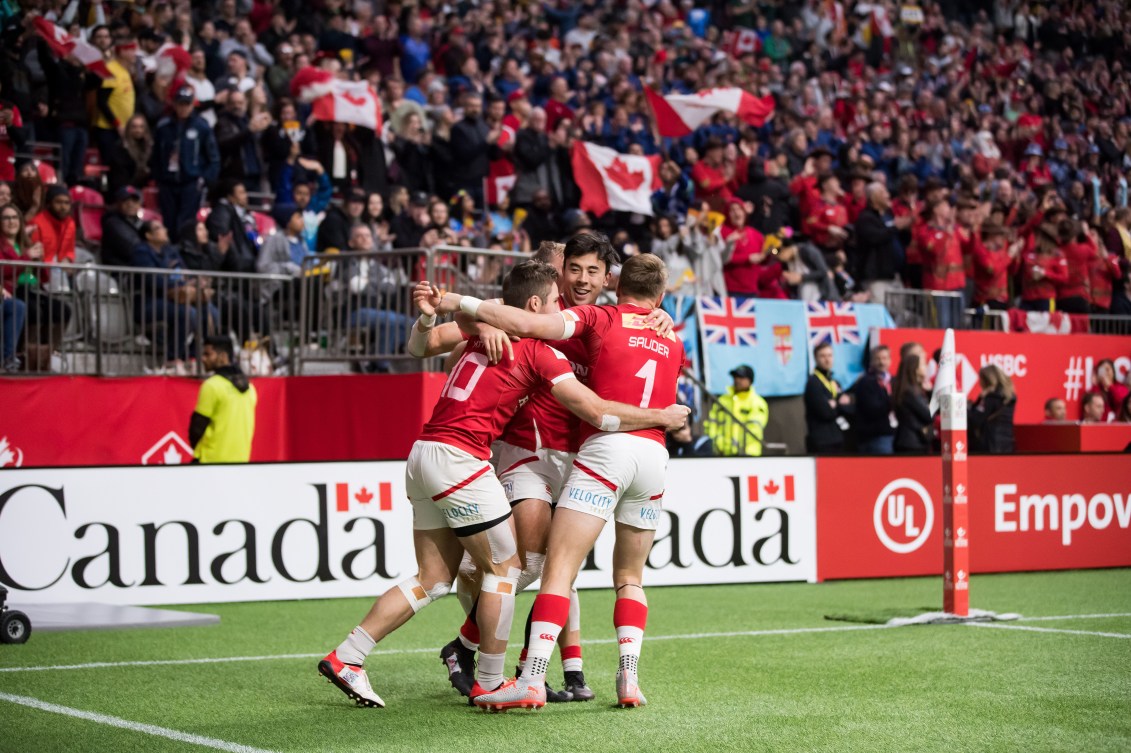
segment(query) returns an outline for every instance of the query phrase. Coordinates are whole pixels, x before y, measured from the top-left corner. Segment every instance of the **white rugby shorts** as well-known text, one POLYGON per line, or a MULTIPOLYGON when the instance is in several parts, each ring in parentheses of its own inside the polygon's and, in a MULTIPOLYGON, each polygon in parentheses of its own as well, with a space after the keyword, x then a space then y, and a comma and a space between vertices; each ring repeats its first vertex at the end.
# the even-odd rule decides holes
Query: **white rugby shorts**
POLYGON ((558 501, 558 507, 582 512, 642 529, 655 530, 658 525, 665 487, 668 453, 665 447, 650 439, 623 433, 601 433, 587 439, 575 459, 558 501))
POLYGON ((430 530, 448 527, 456 530, 480 526, 485 523, 507 517, 510 513, 510 506, 502 487, 488 461, 479 459, 458 448, 440 442, 416 441, 411 449, 406 466, 406 490, 413 507, 414 518, 413 525, 415 530, 430 530))
POLYGON ((574 453, 543 448, 535 452, 500 441, 497 446, 497 467, 500 482, 511 505, 526 499, 537 499, 552 505, 560 493, 563 481, 568 477, 574 453))

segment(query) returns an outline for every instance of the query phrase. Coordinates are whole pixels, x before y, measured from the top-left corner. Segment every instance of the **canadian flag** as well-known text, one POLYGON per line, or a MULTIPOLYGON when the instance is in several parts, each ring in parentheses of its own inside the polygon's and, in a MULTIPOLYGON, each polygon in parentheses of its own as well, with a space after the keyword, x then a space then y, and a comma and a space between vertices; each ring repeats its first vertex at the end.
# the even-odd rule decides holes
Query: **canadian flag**
POLYGON ((796 502, 795 487, 795 477, 791 473, 780 478, 752 476, 747 477, 747 488, 749 503, 758 503, 766 501, 789 502, 796 502))
POLYGON ((62 28, 41 17, 35 17, 34 22, 36 30, 55 54, 61 58, 72 56, 93 73, 103 79, 110 79, 112 75, 101 52, 91 44, 81 39, 73 37, 65 32, 62 28))
POLYGON ((487 206, 497 207, 503 199, 507 197, 513 188, 517 179, 517 175, 512 173, 507 175, 489 175, 485 180, 485 195, 487 206))
POLYGON ((380 103, 376 93, 366 81, 347 81, 334 78, 331 72, 311 67, 307 67, 297 72, 291 83, 291 92, 299 101, 312 103, 312 116, 318 121, 348 123, 380 132, 382 124, 382 116, 380 103))
POLYGON ((1080 314, 1067 314, 1063 312, 1041 312, 1027 311, 1020 309, 1009 309, 1009 331, 1048 334, 1088 333, 1090 327, 1089 316, 1080 314))
MULTIPOLYGON (((369 505, 376 496, 378 509, 382 511, 392 510, 392 482, 378 482, 376 494, 364 485, 352 495, 353 500, 363 505, 369 505)), ((351 501, 351 489, 348 483, 335 483, 336 511, 341 512, 349 512, 351 501)))
POLYGON ((720 111, 735 113, 745 122, 756 127, 761 127, 774 113, 775 105, 773 97, 769 95, 759 98, 737 87, 704 89, 692 95, 671 95, 663 96, 649 88, 644 88, 654 113, 660 135, 664 137, 680 137, 688 135, 720 111))
POLYGON ((737 27, 733 30, 725 32, 723 50, 733 57, 738 58, 759 52, 762 46, 761 41, 755 30, 743 27, 737 27))
POLYGON ((612 149, 576 140, 572 148, 572 164, 575 180, 582 192, 580 208, 599 217, 612 209, 652 216, 651 194, 661 186, 659 175, 660 156, 642 156, 622 154, 612 149))

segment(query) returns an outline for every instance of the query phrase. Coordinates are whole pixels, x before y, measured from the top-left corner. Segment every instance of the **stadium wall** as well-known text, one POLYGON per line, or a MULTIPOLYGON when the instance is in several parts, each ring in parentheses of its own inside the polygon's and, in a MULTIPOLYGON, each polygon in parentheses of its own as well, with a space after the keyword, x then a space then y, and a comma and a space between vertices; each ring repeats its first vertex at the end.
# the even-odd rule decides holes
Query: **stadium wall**
MULTIPOLYGON (((173 467, 17 469, 0 473, 0 577, 18 603, 98 602, 142 605, 360 596, 374 596, 414 572, 410 507, 405 498, 402 461, 173 467)), ((942 563, 940 461, 932 458, 767 458, 673 460, 646 583, 672 585, 790 581, 939 574, 942 563)), ((970 465, 971 557, 973 572, 1131 566, 1131 466, 1123 455, 973 458, 970 465)), ((608 528, 578 578, 581 588, 609 586, 612 539, 608 528)))

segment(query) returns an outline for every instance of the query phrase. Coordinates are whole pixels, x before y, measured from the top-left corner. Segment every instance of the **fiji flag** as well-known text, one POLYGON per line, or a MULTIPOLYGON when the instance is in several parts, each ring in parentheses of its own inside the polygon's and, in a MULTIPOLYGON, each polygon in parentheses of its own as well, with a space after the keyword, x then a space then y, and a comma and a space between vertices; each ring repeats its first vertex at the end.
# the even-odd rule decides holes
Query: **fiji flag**
POLYGON ((755 390, 763 396, 797 395, 803 393, 807 377, 807 360, 805 354, 805 320, 803 308, 798 302, 728 297, 729 298, 699 298, 699 318, 703 341, 703 363, 708 389, 715 394, 722 394, 733 383, 729 372, 743 363, 755 369, 755 390))
MULTIPOLYGON (((867 344, 871 329, 894 328, 894 322, 885 308, 879 304, 864 304, 825 302, 810 302, 805 304, 810 358, 813 348, 822 343, 830 343, 834 351, 834 376, 843 387, 849 388, 867 368, 867 344)), ((810 372, 814 364, 810 364, 810 372)))
MULTIPOLYGON (((699 379, 702 374, 699 351, 698 323, 696 313, 696 300, 693 296, 667 296, 663 299, 662 308, 672 316, 676 334, 683 343, 686 362, 685 367, 699 379)), ((677 384, 677 398, 679 402, 699 410, 699 396, 693 382, 681 376, 677 384)))

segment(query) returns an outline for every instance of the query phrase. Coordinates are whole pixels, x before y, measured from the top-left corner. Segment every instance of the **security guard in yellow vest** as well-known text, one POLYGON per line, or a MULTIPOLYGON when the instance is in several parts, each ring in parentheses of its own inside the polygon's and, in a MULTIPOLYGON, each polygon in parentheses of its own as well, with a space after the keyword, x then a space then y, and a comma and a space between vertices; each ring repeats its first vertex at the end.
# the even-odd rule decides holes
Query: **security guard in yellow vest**
POLYGON ((204 382, 200 390, 196 407, 190 421, 189 440, 194 449, 194 463, 245 463, 249 461, 255 428, 255 416, 257 401, 257 391, 238 365, 232 363, 234 351, 230 338, 221 336, 206 337, 201 356, 202 364, 215 374, 204 382))
POLYGON ((769 414, 767 402, 753 390, 754 370, 748 365, 741 365, 730 372, 734 383, 713 405, 705 425, 705 432, 712 440, 717 456, 761 456, 763 451, 763 437, 769 414))

